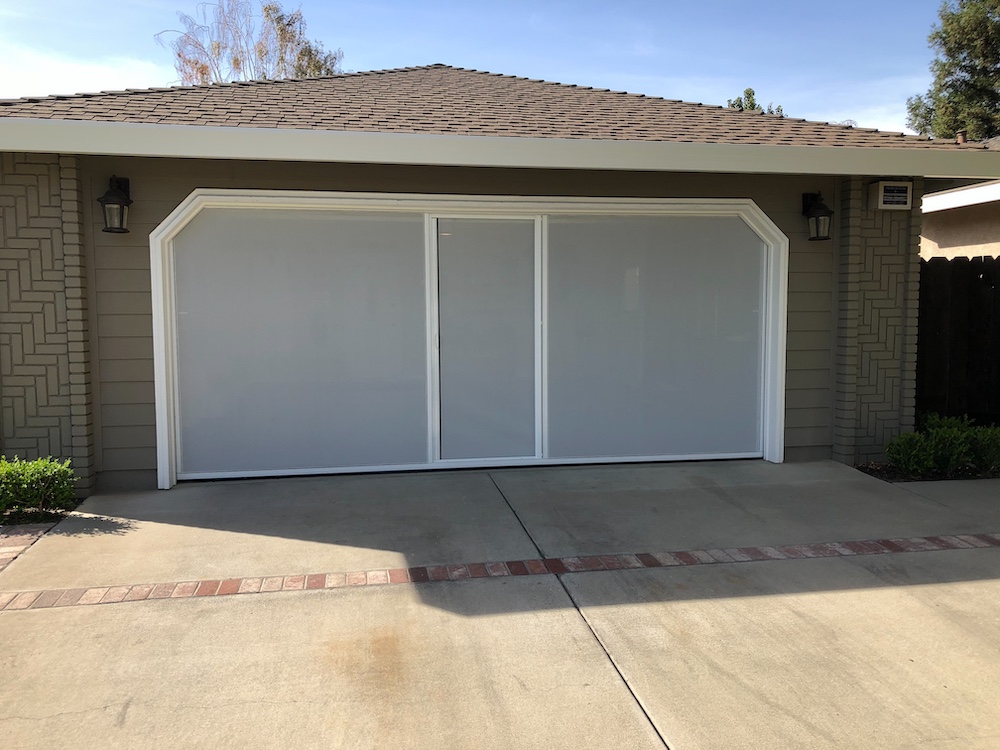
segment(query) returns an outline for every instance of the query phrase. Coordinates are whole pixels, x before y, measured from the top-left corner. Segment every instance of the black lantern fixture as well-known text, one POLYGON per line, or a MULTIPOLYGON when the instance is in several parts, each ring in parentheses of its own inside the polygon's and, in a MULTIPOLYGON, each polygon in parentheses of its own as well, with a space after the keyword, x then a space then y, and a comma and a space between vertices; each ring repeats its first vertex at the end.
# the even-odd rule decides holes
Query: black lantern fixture
POLYGON ((125 178, 119 178, 112 176, 109 182, 109 190, 96 200, 102 205, 104 224, 103 231, 113 233, 127 233, 128 208, 132 203, 129 192, 129 180, 125 178))
POLYGON ((830 240, 831 220, 834 212, 823 203, 822 193, 804 193, 802 196, 803 204, 802 214, 807 217, 809 232, 809 241, 830 240))

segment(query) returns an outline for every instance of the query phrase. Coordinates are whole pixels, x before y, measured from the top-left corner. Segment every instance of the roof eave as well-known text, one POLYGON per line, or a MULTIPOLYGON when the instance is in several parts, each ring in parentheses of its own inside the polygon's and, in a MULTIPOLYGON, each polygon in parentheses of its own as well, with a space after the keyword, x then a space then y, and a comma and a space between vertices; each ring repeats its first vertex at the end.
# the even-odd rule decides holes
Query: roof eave
POLYGON ((962 178, 1000 178, 1000 151, 886 147, 756 145, 447 135, 147 124, 22 118, 0 118, 0 151, 220 159, 379 163, 427 165, 610 170, 843 175, 866 174, 962 178))
POLYGON ((922 213, 928 213, 1000 201, 1000 182, 995 181, 976 185, 962 187, 925 195, 922 202, 922 213))

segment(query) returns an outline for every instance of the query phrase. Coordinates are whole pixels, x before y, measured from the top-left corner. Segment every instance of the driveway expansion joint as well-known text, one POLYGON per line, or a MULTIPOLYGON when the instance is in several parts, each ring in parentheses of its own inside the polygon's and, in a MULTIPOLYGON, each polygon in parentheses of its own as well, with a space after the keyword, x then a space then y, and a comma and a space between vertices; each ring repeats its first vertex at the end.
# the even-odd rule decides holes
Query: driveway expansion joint
POLYGON ((407 584, 416 584, 474 579, 548 575, 560 576, 579 573, 807 559, 860 556, 1000 547, 1000 532, 801 544, 614 554, 434 565, 359 571, 216 579, 31 591, 0 592, 0 611, 31 610, 164 599, 176 599, 407 584))

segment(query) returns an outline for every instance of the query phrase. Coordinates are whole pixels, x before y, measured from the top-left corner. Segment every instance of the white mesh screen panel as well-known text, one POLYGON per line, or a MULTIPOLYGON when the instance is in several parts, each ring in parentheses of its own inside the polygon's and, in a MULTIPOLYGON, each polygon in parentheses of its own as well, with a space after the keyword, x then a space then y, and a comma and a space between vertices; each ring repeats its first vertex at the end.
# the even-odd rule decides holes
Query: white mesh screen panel
POLYGON ((448 459, 533 456, 535 452, 534 259, 534 221, 524 220, 469 220, 438 219, 441 419, 441 458, 448 459))
POLYGON ((593 216, 549 218, 548 315, 548 453, 555 458, 751 453, 761 452, 763 286, 766 255, 765 243, 740 219, 735 217, 629 217, 593 216))
POLYGON ((180 473, 298 470, 426 462, 428 453, 424 225, 423 214, 368 214, 302 210, 247 210, 214 208, 204 210, 174 239, 180 473))

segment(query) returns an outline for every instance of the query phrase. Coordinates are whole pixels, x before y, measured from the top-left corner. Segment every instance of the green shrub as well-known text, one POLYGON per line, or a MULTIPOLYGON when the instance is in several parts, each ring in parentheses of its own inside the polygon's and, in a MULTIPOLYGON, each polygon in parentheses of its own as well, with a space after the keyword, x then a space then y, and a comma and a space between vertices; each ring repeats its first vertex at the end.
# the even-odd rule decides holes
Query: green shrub
POLYGON ((914 477, 922 477, 930 474, 934 467, 934 456, 929 442, 926 436, 920 433, 902 433, 890 441, 887 445, 885 451, 891 466, 904 474, 914 477))
POLYGON ((16 457, 10 462, 4 457, 0 457, 0 512, 32 509, 47 511, 72 509, 75 505, 74 483, 77 481, 68 459, 61 463, 51 457, 38 459, 31 461, 23 461, 16 457))
POLYGON ((950 476, 968 464, 970 459, 970 434, 973 428, 954 426, 942 426, 927 431, 926 436, 932 457, 935 471, 944 476, 950 476))
POLYGON ((1000 472, 1000 427, 978 427, 970 430, 969 451, 969 457, 970 461, 979 473, 989 474, 1000 472))
POLYGON ((956 429, 965 430, 972 427, 974 420, 966 415, 955 417, 942 416, 934 412, 923 415, 922 424, 919 430, 921 432, 929 432, 940 429, 948 429, 952 428, 956 429))

